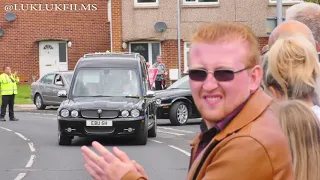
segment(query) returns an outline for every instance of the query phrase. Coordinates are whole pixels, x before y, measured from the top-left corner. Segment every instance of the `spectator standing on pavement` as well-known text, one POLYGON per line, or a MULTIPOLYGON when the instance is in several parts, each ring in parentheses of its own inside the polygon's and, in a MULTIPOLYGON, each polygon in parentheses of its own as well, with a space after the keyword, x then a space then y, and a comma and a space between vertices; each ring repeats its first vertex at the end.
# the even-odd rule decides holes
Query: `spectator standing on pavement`
POLYGON ((14 103, 15 95, 18 94, 17 85, 17 84, 20 81, 18 75, 17 77, 17 72, 13 73, 11 72, 11 68, 8 66, 3 67, 4 73, 0 75, 1 91, 2 99, 1 112, 0 117, 0 121, 6 121, 5 118, 7 105, 9 105, 9 115, 10 121, 17 121, 20 119, 15 118, 14 115, 14 103))
MULTIPOLYGON (((192 40, 192 47, 190 51, 190 57, 189 72, 191 92, 196 105, 208 129, 196 136, 191 143, 192 148, 191 152, 190 167, 187 180, 200 179, 226 179, 249 180, 292 180, 294 176, 291 155, 288 142, 278 123, 276 113, 278 106, 273 101, 260 87, 260 82, 262 78, 262 70, 259 64, 260 52, 257 39, 253 33, 247 26, 237 23, 215 23, 201 26, 195 33, 192 40)), ((144 170, 134 162, 123 152, 114 147, 115 156, 98 143, 93 141, 93 145, 103 156, 98 155, 87 147, 81 147, 87 164, 85 166, 90 175, 96 179, 115 179, 130 180, 147 179, 144 170)))
POLYGON ((320 123, 316 115, 311 110, 305 102, 298 100, 293 100, 287 101, 281 106, 279 113, 279 121, 280 125, 286 136, 289 141, 291 151, 293 159, 293 164, 295 175, 295 180, 319 180, 320 178, 320 123))
POLYGON ((162 90, 163 88, 163 82, 165 82, 166 68, 165 64, 162 62, 162 58, 161 56, 157 56, 157 62, 152 65, 153 68, 158 68, 158 72, 155 80, 155 86, 156 90, 162 90))
POLYGON ((265 90, 277 99, 284 100, 296 99, 301 100, 308 104, 320 120, 320 107, 314 104, 313 99, 317 85, 316 80, 320 73, 320 69, 318 61, 317 54, 315 47, 305 36, 296 36, 281 38, 276 41, 268 52, 268 62, 265 68, 267 68, 264 72, 264 82, 265 90))

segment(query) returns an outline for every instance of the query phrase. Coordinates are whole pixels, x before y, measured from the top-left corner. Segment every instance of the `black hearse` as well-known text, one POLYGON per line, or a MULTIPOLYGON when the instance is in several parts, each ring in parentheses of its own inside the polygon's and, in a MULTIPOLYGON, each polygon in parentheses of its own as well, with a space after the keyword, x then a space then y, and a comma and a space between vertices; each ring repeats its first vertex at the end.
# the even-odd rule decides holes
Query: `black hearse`
POLYGON ((86 54, 79 60, 75 68, 69 91, 58 91, 58 97, 67 97, 67 100, 63 101, 58 110, 58 135, 59 145, 70 145, 74 136, 84 137, 91 136, 95 136, 118 137, 122 136, 129 137, 135 137, 137 145, 146 145, 148 137, 156 137, 157 133, 157 125, 154 114, 154 109, 151 100, 154 94, 149 85, 149 78, 145 59, 140 55, 136 53, 98 53, 86 54))

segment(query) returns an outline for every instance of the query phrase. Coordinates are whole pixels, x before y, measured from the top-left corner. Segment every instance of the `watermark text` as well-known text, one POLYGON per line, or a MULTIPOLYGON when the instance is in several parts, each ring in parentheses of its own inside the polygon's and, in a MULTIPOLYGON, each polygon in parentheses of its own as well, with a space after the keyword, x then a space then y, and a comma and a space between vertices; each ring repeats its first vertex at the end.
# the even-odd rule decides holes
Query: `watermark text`
POLYGON ((4 6, 4 10, 9 12, 10 11, 94 11, 98 10, 97 4, 8 4, 4 6))

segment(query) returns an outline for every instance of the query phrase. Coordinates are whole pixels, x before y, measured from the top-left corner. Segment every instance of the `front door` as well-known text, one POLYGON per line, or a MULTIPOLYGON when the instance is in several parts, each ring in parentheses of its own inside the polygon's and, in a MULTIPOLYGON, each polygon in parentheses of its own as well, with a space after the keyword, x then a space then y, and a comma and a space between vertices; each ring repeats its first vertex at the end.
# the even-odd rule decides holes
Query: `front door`
POLYGON ((45 74, 54 72, 55 71, 66 71, 68 70, 67 51, 67 47, 66 42, 54 41, 44 41, 39 43, 39 67, 40 77, 44 76, 45 74))
POLYGON ((129 51, 132 52, 138 53, 144 57, 146 61, 150 63, 150 65, 154 64, 156 62, 157 56, 161 54, 160 52, 161 52, 160 46, 160 42, 132 42, 129 47, 129 51))

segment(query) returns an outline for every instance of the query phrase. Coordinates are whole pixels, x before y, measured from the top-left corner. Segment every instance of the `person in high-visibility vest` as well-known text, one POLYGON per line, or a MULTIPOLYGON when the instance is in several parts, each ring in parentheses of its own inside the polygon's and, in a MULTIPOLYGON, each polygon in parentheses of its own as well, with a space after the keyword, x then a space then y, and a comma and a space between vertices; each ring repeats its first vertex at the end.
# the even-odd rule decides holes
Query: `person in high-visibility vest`
POLYGON ((0 117, 0 121, 6 121, 5 118, 7 105, 9 104, 9 115, 10 121, 17 121, 20 119, 15 118, 14 115, 14 99, 16 94, 18 94, 17 85, 17 84, 20 81, 16 71, 13 75, 11 72, 11 68, 9 66, 5 66, 4 69, 4 73, 0 75, 1 92, 2 98, 1 112, 0 117))

